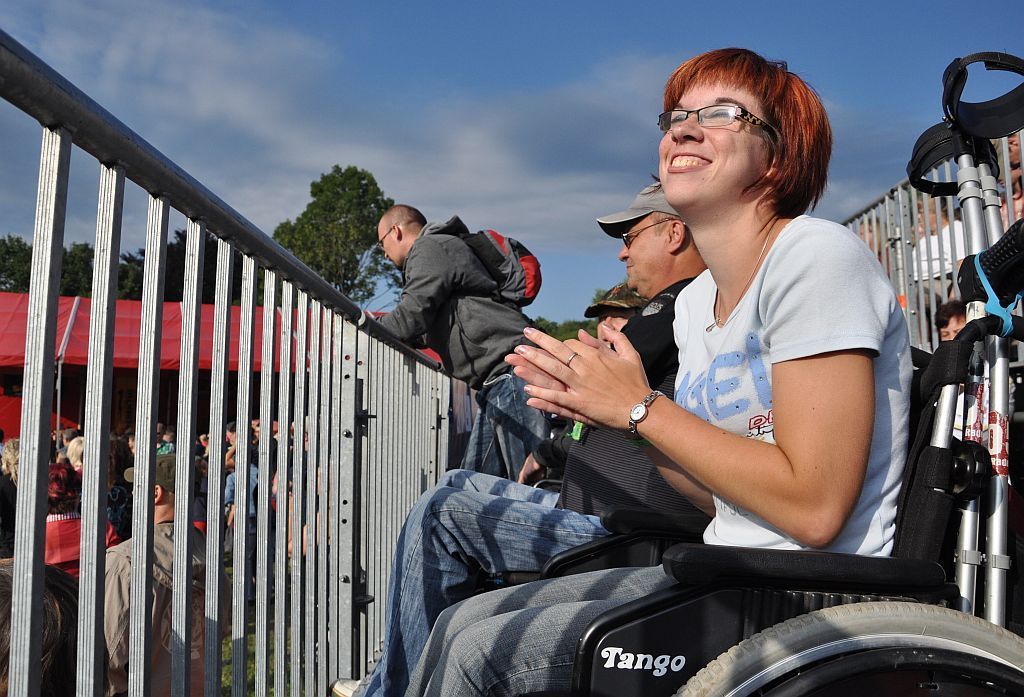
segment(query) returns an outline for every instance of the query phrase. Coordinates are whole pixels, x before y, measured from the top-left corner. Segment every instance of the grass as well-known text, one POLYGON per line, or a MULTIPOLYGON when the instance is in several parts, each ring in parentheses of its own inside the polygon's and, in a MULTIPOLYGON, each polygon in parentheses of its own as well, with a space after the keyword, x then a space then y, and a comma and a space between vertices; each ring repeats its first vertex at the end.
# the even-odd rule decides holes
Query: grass
MULTIPOLYGON (((245 695, 255 694, 256 651, 256 615, 254 606, 248 606, 247 611, 246 654, 246 684, 245 695)), ((233 681, 232 646, 232 639, 230 635, 222 640, 222 650, 221 691, 222 697, 231 697, 233 681)), ((273 643, 274 621, 273 607, 271 604, 267 630, 269 642, 267 681, 267 694, 274 695, 274 650, 273 643)), ((226 560, 226 572, 230 584, 233 574, 230 552, 226 560)), ((290 652, 291 638, 286 631, 287 648, 290 652)), ((286 691, 288 677, 286 672, 286 691)))

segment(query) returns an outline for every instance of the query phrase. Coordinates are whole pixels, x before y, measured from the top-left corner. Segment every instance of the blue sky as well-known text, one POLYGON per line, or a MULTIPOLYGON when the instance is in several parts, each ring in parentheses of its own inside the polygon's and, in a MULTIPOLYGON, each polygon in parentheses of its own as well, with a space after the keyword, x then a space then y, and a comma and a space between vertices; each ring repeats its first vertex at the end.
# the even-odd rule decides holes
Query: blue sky
MULTIPOLYGON (((0 26, 270 235, 281 220, 294 218, 308 203, 309 183, 336 164, 368 168, 389 197, 420 207, 430 219, 459 214, 471 228, 493 227, 526 243, 542 260, 545 285, 530 314, 558 320, 579 317, 597 287, 608 287, 623 277, 617 243, 600 232, 593 218, 623 208, 656 169, 657 115, 665 78, 683 59, 712 48, 742 45, 787 63, 818 90, 830 112, 836 140, 828 192, 816 214, 841 221, 903 178, 912 143, 924 128, 940 120, 940 74, 952 58, 985 49, 1024 54, 1024 23, 1012 3, 989 3, 985 20, 972 19, 961 2, 708 2, 641 5, 623 2, 406 2, 394 3, 149 0, 6 0, 0 6, 0 26)), ((39 125, 5 103, 0 103, 0 235, 31 233, 39 146, 39 125)), ((73 158, 67 239, 92 239, 98 170, 80 153, 73 158)), ((142 247, 146 197, 130 186, 126 202, 123 248, 142 247)), ((1012 82, 984 77, 971 82, 968 98, 983 99, 1012 82)))

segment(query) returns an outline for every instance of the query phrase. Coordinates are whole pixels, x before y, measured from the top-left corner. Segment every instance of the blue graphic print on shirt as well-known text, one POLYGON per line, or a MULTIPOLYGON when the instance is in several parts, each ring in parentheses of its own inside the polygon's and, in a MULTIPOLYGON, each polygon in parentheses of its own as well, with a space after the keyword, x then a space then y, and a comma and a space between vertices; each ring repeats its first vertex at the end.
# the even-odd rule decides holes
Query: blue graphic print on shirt
POLYGON ((744 351, 732 351, 721 353, 714 358, 707 370, 693 375, 690 370, 683 374, 676 390, 675 401, 693 414, 709 422, 720 421, 738 414, 746 414, 751 410, 750 397, 756 397, 762 409, 770 409, 772 404, 771 386, 760 339, 755 333, 751 332, 745 336, 744 351))

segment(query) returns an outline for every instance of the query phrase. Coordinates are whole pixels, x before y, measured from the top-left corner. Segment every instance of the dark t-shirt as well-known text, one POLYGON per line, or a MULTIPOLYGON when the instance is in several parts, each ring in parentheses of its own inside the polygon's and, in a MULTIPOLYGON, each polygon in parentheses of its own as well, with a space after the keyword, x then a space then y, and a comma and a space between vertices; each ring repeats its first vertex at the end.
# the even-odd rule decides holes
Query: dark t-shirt
MULTIPOLYGON (((568 450, 559 507, 591 515, 598 515, 612 507, 640 507, 673 513, 696 510, 690 502, 666 482, 642 449, 615 429, 585 428, 579 441, 571 444, 568 450)), ((623 332, 640 354, 650 384, 671 396, 678 366, 678 353, 672 328, 676 295, 693 279, 688 279, 674 284, 655 296, 625 325, 623 332)))
POLYGON ((13 481, 8 475, 0 473, 0 558, 6 558, 13 557, 15 536, 15 523, 17 492, 17 488, 13 481))

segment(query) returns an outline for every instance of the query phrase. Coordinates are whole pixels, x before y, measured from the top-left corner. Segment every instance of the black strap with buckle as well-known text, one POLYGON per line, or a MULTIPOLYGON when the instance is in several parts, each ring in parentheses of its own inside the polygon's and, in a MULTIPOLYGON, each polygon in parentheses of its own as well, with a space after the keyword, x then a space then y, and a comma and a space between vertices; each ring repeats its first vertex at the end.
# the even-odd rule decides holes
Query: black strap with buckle
POLYGON ((993 176, 999 177, 999 162, 994 148, 989 140, 982 138, 972 138, 950 124, 944 121, 929 128, 920 136, 914 146, 912 155, 907 167, 907 174, 912 186, 921 192, 934 196, 955 196, 958 192, 958 181, 944 182, 927 180, 925 175, 945 161, 955 158, 962 154, 971 154, 976 164, 984 163, 990 166, 993 176))
POLYGON ((998 52, 982 52, 954 59, 943 73, 943 107, 947 120, 958 125, 964 133, 977 138, 994 139, 1010 135, 1024 128, 1024 83, 1003 95, 991 100, 975 103, 960 101, 968 74, 967 69, 972 63, 982 62, 986 70, 1011 72, 1024 77, 1024 60, 1010 54, 998 52))

